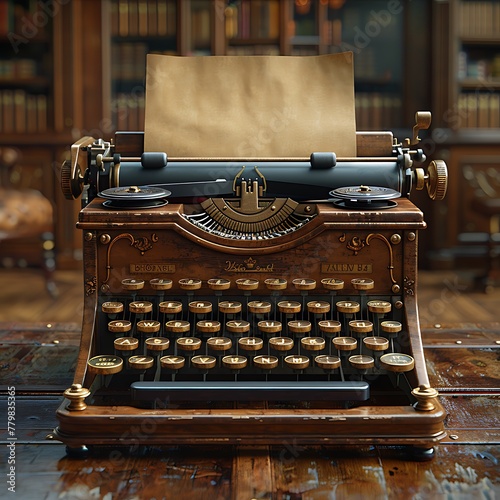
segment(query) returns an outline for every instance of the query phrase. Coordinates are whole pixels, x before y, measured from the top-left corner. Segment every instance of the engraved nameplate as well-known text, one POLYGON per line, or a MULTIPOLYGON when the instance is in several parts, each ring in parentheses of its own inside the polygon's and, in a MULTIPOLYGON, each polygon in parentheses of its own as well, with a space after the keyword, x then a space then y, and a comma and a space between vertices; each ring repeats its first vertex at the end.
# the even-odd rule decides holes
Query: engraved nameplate
POLYGON ((175 268, 175 264, 161 263, 142 263, 138 264, 130 264, 130 272, 135 274, 150 273, 175 273, 176 269, 175 268))
POLYGON ((355 264, 347 263, 322 263, 321 266, 321 272, 324 273, 340 273, 338 272, 349 274, 372 273, 372 264, 360 263, 355 264))

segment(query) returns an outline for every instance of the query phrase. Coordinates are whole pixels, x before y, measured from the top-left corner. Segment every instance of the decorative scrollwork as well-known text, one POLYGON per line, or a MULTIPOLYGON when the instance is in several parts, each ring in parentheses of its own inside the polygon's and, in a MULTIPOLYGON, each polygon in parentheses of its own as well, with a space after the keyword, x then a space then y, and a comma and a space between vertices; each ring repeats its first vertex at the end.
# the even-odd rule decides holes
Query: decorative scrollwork
POLYGON ((403 282, 404 280, 404 289, 406 294, 409 295, 414 295, 414 289, 415 281, 405 276, 403 282))
POLYGON ((156 233, 153 233, 150 238, 144 237, 138 238, 136 239, 132 234, 128 233, 122 233, 114 238, 109 244, 107 251, 106 266, 107 273, 106 278, 103 282, 104 285, 109 281, 110 277, 111 265, 111 251, 113 247, 116 242, 122 239, 128 239, 130 242, 130 246, 136 248, 140 253, 142 255, 153 248, 153 244, 157 242, 159 238, 156 233))
POLYGON ((92 295, 96 292, 97 284, 97 280, 96 276, 94 276, 89 279, 85 279, 85 295, 88 296, 92 295))

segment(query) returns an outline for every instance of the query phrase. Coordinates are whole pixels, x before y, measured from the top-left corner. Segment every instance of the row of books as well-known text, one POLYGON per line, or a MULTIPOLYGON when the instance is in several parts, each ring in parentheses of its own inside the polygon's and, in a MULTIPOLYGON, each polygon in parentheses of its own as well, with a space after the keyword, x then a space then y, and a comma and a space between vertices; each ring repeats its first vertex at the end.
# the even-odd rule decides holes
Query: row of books
POLYGON ((462 36, 467 37, 491 37, 493 36, 500 37, 500 2, 497 0, 491 0, 489 1, 462 1, 459 10, 459 31, 462 36))
POLYGON ((113 80, 143 80, 145 76, 146 58, 149 49, 147 43, 137 42, 132 43, 128 42, 120 42, 112 45, 111 52, 111 75, 113 80))
POLYGON ((36 2, 28 0, 0 0, 0 37, 7 37, 13 34, 20 36, 27 33, 35 33, 37 38, 45 37, 47 27, 53 15, 49 2, 40 1, 36 2))
POLYGON ((496 92, 475 92, 471 93, 464 93, 458 96, 458 106, 456 112, 451 113, 448 118, 450 122, 449 124, 451 128, 500 128, 500 93, 496 92))
POLYGON ((0 131, 4 133, 35 133, 46 132, 48 128, 48 119, 47 96, 42 94, 38 95, 29 94, 22 90, 0 90, 0 131))
POLYGON ((111 5, 111 33, 115 36, 175 36, 177 29, 177 9, 175 0, 112 0, 111 5))
POLYGON ((30 59, 24 59, 10 59, 0 60, 0 81, 3 79, 22 79, 35 77, 38 73, 36 60, 30 59))
POLYGON ((398 126, 401 122, 402 102, 400 97, 391 94, 358 92, 356 95, 355 101, 356 123, 357 130, 391 130, 398 126))
POLYGON ((226 22, 225 26, 227 38, 250 39, 264 38, 271 39, 278 39, 280 32, 280 2, 277 0, 240 0, 239 2, 228 6, 225 10, 225 16, 226 22))
POLYGON ((485 57, 479 59, 471 56, 465 51, 460 51, 458 59, 458 79, 461 80, 468 78, 482 80, 487 79, 500 80, 500 54, 496 54, 490 58, 485 57))

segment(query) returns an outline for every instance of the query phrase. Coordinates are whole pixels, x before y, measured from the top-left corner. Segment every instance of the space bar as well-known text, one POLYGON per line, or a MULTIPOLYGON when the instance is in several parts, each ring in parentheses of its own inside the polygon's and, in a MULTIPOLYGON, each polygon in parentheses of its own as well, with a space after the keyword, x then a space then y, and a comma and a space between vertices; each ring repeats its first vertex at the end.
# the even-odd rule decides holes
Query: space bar
POLYGON ((258 381, 218 381, 204 382, 166 381, 144 382, 132 382, 131 387, 132 402, 141 402, 158 400, 195 401, 263 401, 304 401, 320 400, 349 401, 364 401, 370 398, 369 383, 362 381, 274 381, 270 382, 258 381))

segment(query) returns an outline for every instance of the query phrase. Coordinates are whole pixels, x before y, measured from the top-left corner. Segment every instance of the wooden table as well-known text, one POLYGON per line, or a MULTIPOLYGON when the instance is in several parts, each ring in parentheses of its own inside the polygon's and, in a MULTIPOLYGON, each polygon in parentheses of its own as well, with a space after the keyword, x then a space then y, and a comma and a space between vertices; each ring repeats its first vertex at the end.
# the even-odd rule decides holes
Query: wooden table
POLYGON ((45 438, 56 424, 55 412, 61 401, 61 393, 71 382, 73 361, 78 349, 79 326, 75 324, 4 324, 0 325, 0 371, 3 459, 5 474, 14 465, 16 475, 5 476, 0 487, 0 497, 6 497, 10 486, 23 499, 151 498, 202 499, 323 499, 344 498, 375 499, 398 498, 441 499, 500 498, 500 357, 500 323, 448 325, 424 329, 423 335, 430 378, 433 385, 440 390, 441 400, 448 413, 447 436, 437 448, 434 460, 427 462, 407 461, 401 449, 388 447, 344 448, 305 447, 295 443, 293 437, 276 446, 215 448, 182 447, 125 451, 102 450, 99 454, 82 458, 67 458, 63 445, 45 438), (15 428, 7 429, 7 387, 15 387, 15 428))

